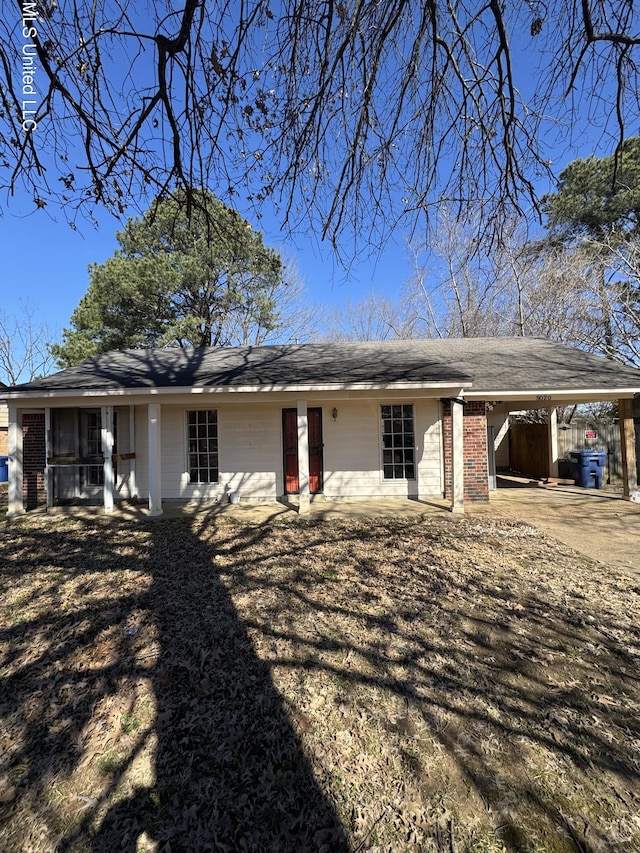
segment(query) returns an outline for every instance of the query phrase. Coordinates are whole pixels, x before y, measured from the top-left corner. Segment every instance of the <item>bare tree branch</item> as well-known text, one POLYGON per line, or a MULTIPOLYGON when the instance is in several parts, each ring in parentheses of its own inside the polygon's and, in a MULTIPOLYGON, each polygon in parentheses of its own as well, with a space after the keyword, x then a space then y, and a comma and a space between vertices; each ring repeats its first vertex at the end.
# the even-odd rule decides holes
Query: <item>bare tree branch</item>
POLYGON ((513 209, 524 211, 537 203, 534 183, 549 159, 542 145, 550 122, 566 119, 570 128, 599 121, 616 145, 640 119, 639 81, 640 14, 628 0, 554 0, 506 5, 494 0, 477 5, 469 0, 352 0, 310 4, 305 0, 186 0, 179 10, 164 0, 141 10, 116 0, 77 0, 51 7, 39 1, 0 0, 0 185, 9 195, 26 190, 38 205, 60 204, 73 216, 100 203, 118 215, 133 204, 144 210, 152 197, 206 185, 229 202, 259 213, 268 199, 289 226, 309 225, 341 247, 345 234, 356 234, 375 246, 404 218, 410 231, 443 202, 463 216, 480 205, 490 230, 513 209), (531 104, 519 94, 536 67, 515 63, 514 43, 523 44, 527 30, 532 34, 526 49, 541 61, 531 104))
POLYGON ((47 324, 38 322, 33 307, 27 303, 23 303, 21 313, 10 316, 0 311, 0 380, 6 384, 11 385, 30 381, 40 376, 46 375, 56 367, 48 346, 52 333, 47 324))

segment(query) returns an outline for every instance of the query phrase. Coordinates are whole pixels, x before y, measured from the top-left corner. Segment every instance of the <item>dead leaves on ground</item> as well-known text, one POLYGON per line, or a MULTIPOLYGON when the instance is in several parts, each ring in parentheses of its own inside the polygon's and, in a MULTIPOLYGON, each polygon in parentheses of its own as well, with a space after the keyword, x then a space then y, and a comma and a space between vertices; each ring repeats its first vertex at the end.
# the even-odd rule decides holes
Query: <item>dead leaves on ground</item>
POLYGON ((629 580, 608 574, 524 524, 435 518, 277 522, 249 527, 221 518, 214 523, 193 519, 131 524, 108 519, 30 518, 3 528, 1 607, 0 850, 48 851, 311 850, 427 851, 576 850, 640 850, 640 720, 638 591, 629 580))

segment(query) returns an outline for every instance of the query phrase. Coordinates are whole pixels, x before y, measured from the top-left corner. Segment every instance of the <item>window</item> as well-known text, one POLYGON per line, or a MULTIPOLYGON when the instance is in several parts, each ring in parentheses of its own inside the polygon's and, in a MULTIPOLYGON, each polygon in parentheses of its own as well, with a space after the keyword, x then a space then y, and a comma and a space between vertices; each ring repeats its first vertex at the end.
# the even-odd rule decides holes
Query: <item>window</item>
POLYGON ((413 404, 400 404, 398 405, 381 405, 383 470, 384 479, 415 479, 415 448, 413 404))
POLYGON ((187 412, 188 434, 188 469, 191 483, 217 483, 219 474, 218 465, 218 443, 217 410, 195 410, 187 412))
MULTIPOLYGON (((80 410, 80 434, 81 456, 86 457, 102 457, 102 435, 101 414, 100 410, 80 410)), ((82 468, 80 472, 82 485, 96 487, 104 485, 104 469, 102 465, 90 465, 82 468)))
MULTIPOLYGON (((79 414, 80 455, 84 457, 93 457, 101 460, 103 458, 101 410, 97 409, 93 410, 80 409, 79 414)), ((83 486, 100 487, 104 485, 104 468, 102 464, 84 466, 80 468, 81 482, 83 486)), ((113 445, 112 452, 117 454, 117 434, 118 414, 114 410, 113 419, 113 445)), ((113 463, 114 475, 117 480, 117 465, 113 463)))

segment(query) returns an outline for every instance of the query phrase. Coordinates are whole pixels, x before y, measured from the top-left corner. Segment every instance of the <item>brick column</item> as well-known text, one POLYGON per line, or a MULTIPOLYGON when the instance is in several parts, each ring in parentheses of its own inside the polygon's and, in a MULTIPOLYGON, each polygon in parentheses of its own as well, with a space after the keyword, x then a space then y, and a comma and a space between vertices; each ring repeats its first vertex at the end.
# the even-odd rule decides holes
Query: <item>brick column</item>
MULTIPOLYGON (((486 408, 485 401, 466 401, 463 418, 464 454, 464 502, 487 502, 489 498, 487 431, 486 408)), ((443 400, 444 457, 444 474, 445 498, 451 499, 452 477, 452 426, 451 403, 443 400)))
POLYGON ((472 502, 485 502, 489 500, 488 463, 486 406, 484 401, 469 401, 465 407, 464 417, 465 477, 465 500, 472 502))

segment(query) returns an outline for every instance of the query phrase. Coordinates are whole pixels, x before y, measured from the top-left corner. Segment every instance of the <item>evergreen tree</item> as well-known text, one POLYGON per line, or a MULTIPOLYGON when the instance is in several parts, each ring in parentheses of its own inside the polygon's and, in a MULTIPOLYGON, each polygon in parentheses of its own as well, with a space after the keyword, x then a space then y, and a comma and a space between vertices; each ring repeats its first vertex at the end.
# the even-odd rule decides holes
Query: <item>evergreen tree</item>
POLYGON ((274 327, 278 319, 275 292, 283 282, 283 265, 277 252, 264 246, 262 234, 254 230, 244 218, 221 202, 210 191, 200 191, 197 206, 190 209, 182 195, 158 201, 140 218, 128 219, 123 231, 117 233, 119 248, 104 264, 92 264, 89 269, 90 283, 88 290, 73 313, 70 326, 63 331, 63 342, 52 346, 52 352, 61 368, 76 364, 98 353, 116 349, 158 346, 198 347, 253 343, 260 332, 274 327))

